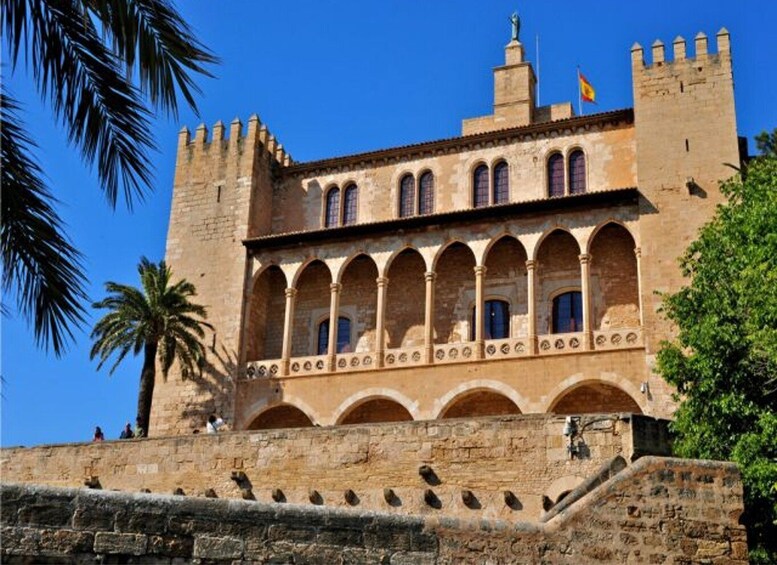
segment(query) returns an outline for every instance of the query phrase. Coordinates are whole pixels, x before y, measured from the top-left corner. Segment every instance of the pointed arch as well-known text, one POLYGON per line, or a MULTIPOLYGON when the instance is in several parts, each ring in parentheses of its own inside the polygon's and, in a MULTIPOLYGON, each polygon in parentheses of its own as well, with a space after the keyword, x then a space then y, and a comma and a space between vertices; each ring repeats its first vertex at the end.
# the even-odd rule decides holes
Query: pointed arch
POLYGON ((268 265, 254 278, 246 310, 246 318, 244 326, 244 339, 245 355, 247 360, 277 359, 281 357, 283 337, 283 324, 270 323, 271 320, 283 320, 285 312, 285 299, 286 277, 282 270, 276 265, 268 265))
POLYGON ((292 356, 296 357, 316 355, 318 327, 321 321, 329 316, 332 276, 330 268, 319 258, 308 262, 301 266, 296 279, 295 287, 297 291, 295 301, 292 347, 292 356))
POLYGON ((426 263, 420 252, 413 247, 407 246, 389 260, 386 270, 386 275, 388 282, 386 293, 385 317, 386 347, 390 349, 420 345, 424 344, 424 308, 419 306, 425 299, 425 281, 426 263))
POLYGON ((434 343, 438 344, 470 342, 471 308, 474 304, 476 255, 469 246, 459 241, 454 241, 445 245, 435 258, 435 267, 434 314, 433 319, 434 343))
MULTIPOLYGON (((348 316, 351 322, 349 335, 350 341, 346 348, 338 351, 346 352, 351 351, 371 351, 375 349, 377 316, 377 286, 376 281, 379 275, 378 267, 372 257, 364 253, 360 253, 348 259, 341 269, 342 274, 339 281, 342 285, 340 297, 340 315, 348 316)), ((340 342, 340 333, 337 338, 340 342)))
POLYGON ((536 309, 537 317, 536 327, 539 334, 553 333, 557 330, 562 331, 580 331, 582 327, 582 312, 576 311, 575 307, 581 305, 580 298, 581 288, 580 245, 576 238, 566 229, 555 228, 543 236, 538 246, 536 262, 537 267, 537 305, 536 309), (562 294, 566 297, 559 299, 561 302, 554 300, 562 294), (563 324, 559 319, 559 315, 564 317, 563 324))

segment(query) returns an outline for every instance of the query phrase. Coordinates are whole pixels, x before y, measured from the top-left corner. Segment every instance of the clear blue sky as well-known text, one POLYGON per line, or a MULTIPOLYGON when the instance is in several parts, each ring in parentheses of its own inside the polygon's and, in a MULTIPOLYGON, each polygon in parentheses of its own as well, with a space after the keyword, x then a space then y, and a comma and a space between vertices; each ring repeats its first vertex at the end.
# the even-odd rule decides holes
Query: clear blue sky
MULTIPOLYGON (((514 2, 499 0, 485 2, 396 0, 389 1, 279 2, 189 0, 178 2, 181 11, 223 63, 214 69, 217 79, 201 80, 200 118, 185 110, 177 120, 157 119, 153 133, 160 150, 151 156, 156 170, 156 188, 145 204, 129 214, 122 206, 111 212, 101 195, 95 176, 68 147, 66 138, 34 91, 22 68, 11 77, 7 67, 1 68, 8 88, 26 104, 26 122, 41 147, 38 156, 61 203, 59 209, 75 245, 83 251, 91 299, 102 299, 105 280, 137 284, 136 265, 142 254, 154 260, 163 258, 170 203, 177 133, 183 123, 193 130, 201 120, 210 125, 257 113, 297 161, 302 161, 459 135, 461 119, 490 113, 492 101, 492 67, 501 64, 510 29, 508 17, 518 5, 522 19, 521 35, 529 59, 536 63, 535 36, 540 35, 542 104, 577 100, 575 69, 578 64, 597 89, 598 107, 588 106, 587 112, 631 107, 630 46, 636 41, 647 47, 658 37, 669 45, 678 34, 690 40, 701 30, 712 37, 724 25, 732 35, 738 131, 750 139, 760 131, 777 127, 777 45, 774 28, 777 18, 777 1, 763 0, 743 2, 703 0, 643 3, 615 1, 514 2)), ((13 315, 2 320, 2 446, 90 440, 95 425, 101 425, 108 438, 117 437, 124 422, 134 418, 141 360, 127 360, 112 377, 89 361, 89 331, 95 315, 63 357, 58 359, 35 348, 27 323, 13 315)))

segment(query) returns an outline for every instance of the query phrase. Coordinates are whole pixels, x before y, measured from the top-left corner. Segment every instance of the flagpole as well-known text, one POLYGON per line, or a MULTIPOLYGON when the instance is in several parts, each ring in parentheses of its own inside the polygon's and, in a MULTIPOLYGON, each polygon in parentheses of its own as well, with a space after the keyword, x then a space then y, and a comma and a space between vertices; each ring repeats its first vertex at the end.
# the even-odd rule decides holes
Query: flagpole
POLYGON ((583 116, 582 107, 581 83, 580 76, 579 64, 577 68, 578 88, 578 101, 579 115, 583 116))
POLYGON ((536 48, 537 70, 537 101, 536 105, 539 106, 541 105, 540 100, 540 59, 539 42, 539 38, 537 33, 536 35, 536 48))

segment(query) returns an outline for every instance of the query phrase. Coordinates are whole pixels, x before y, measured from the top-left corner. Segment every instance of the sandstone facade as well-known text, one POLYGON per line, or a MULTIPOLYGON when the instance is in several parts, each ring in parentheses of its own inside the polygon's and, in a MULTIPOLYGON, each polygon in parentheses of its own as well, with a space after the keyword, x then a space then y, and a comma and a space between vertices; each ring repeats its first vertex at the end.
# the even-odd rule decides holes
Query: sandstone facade
POLYGON ((217 126, 180 134, 166 258, 176 275, 194 282, 215 329, 204 373, 186 381, 173 376, 155 389, 150 435, 185 434, 202 428, 209 412, 220 412, 235 430, 546 412, 565 414, 625 410, 669 418, 674 408, 670 389, 652 370, 656 349, 672 332, 658 313, 658 291, 676 290, 683 281, 675 261, 722 200, 717 184, 740 158, 736 130, 729 34, 723 29, 716 36, 717 53, 710 52, 706 35, 694 38, 695 56, 687 56, 685 40, 675 40, 672 62, 659 41, 651 47, 652 61, 646 65, 641 46, 632 49, 634 108, 576 117, 569 103, 537 108, 534 99, 534 73, 518 42, 507 44, 505 65, 495 68, 494 114, 463 121, 461 137, 298 164, 258 119, 217 126))

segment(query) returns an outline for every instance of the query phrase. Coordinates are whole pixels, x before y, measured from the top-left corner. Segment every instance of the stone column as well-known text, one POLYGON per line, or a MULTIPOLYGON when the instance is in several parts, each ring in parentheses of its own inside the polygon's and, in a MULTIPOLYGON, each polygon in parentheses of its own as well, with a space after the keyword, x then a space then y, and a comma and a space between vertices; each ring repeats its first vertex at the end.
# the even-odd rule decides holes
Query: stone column
POLYGON ((385 311, 387 287, 389 280, 387 277, 379 277, 376 279, 377 287, 376 326, 375 350, 376 356, 375 367, 382 367, 385 350, 385 311))
POLYGON ((292 349, 293 326, 297 289, 289 287, 285 289, 285 310, 283 336, 281 369, 282 375, 289 375, 289 367, 292 349))
POLYGON ((484 354, 484 282, 486 270, 485 266, 479 265, 474 267, 475 275, 475 292, 476 296, 475 313, 475 351, 477 359, 482 359, 484 354))
POLYGON ((584 333, 584 341, 586 349, 591 349, 593 345, 592 332, 592 322, 590 282, 590 264, 591 258, 590 254, 581 254, 579 257, 581 272, 581 288, 583 315, 583 328, 581 329, 584 333))
POLYGON ((527 276, 527 304, 528 326, 528 351, 532 354, 536 353, 537 349, 536 308, 536 260, 526 260, 527 276))
POLYGON ((641 248, 637 246, 634 250, 636 261, 637 274, 638 294, 638 303, 639 313, 640 327, 644 326, 643 302, 642 289, 641 257, 641 248))
POLYGON ((436 273, 432 271, 424 273, 425 285, 425 328, 424 335, 425 357, 426 363, 434 363, 434 313, 435 285, 436 273))
POLYGON ((331 298, 330 305, 329 330, 328 341, 328 366, 330 371, 335 371, 336 367, 336 361, 339 318, 339 302, 342 285, 339 283, 331 283, 330 287, 331 298))

